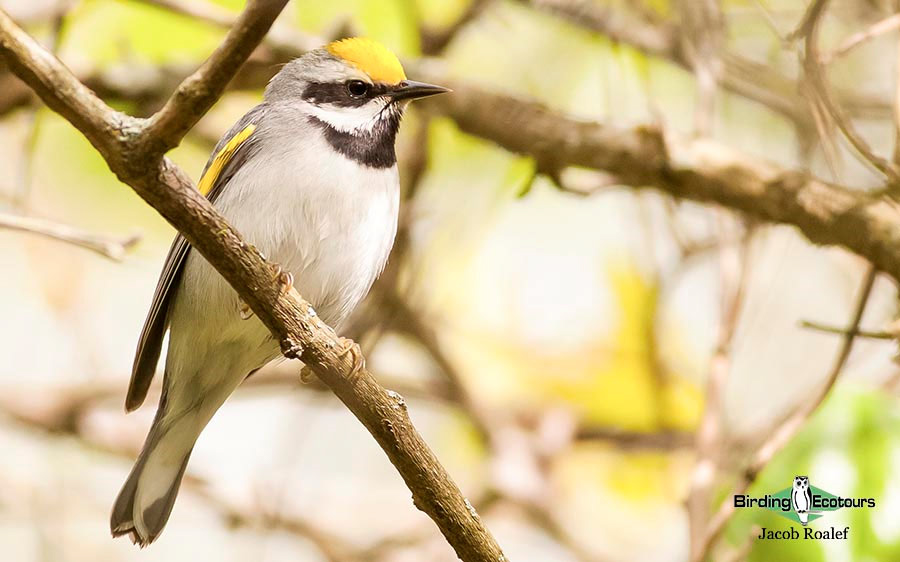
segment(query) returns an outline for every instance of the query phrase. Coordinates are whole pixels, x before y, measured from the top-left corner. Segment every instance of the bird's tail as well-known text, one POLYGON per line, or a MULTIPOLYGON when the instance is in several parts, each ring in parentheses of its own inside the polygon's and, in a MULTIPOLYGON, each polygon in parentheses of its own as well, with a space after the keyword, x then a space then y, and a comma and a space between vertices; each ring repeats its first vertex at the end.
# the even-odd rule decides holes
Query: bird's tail
POLYGON ((165 413, 165 397, 163 397, 156 417, 139 456, 115 502, 111 516, 111 530, 114 537, 129 534, 133 542, 143 547, 154 541, 162 531, 169 517, 183 477, 187 463, 199 433, 206 424, 197 411, 190 411, 180 414, 175 420, 165 413))
POLYGON ((802 525, 807 525, 808 521, 809 515, 808 511, 798 511, 798 517, 802 525))

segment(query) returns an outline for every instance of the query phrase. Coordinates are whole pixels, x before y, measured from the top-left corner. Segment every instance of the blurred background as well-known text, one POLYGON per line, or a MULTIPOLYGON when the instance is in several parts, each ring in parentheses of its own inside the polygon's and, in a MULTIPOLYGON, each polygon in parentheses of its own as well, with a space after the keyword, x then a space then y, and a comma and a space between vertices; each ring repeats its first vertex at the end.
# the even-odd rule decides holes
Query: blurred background
MULTIPOLYGON (((467 134, 423 104, 409 110, 398 145, 404 196, 401 231, 387 271, 344 332, 360 341, 378 380, 405 397, 413 421, 514 561, 900 560, 900 432, 895 345, 890 339, 858 338, 846 363, 837 361, 842 335, 867 284, 867 263, 841 250, 813 247, 792 227, 759 224, 723 209, 687 203, 583 169, 541 174, 536 163, 467 134), (835 495, 875 497, 877 508, 829 512, 816 528, 851 526, 848 541, 756 541, 759 527, 787 529, 792 523, 763 509, 739 510, 711 528, 714 516, 742 486, 757 496, 789 487, 795 473, 835 495), (788 421, 797 425, 763 451, 788 421), (819 408, 820 393, 838 380, 819 408)), ((152 421, 156 398, 128 417, 122 407, 137 339, 174 229, 109 172, 102 159, 72 126, 41 105, 5 68, 0 68, 0 546, 5 561, 143 560, 442 561, 456 558, 431 521, 413 507, 409 492, 371 436, 316 380, 301 384, 298 364, 281 362, 248 381, 218 413, 195 447, 185 484, 164 535, 146 551, 109 536, 107 514, 152 421)), ((542 103, 556 111, 622 128, 645 124, 730 146, 751 158, 803 170, 862 191, 879 187, 881 181, 819 122, 795 86, 801 74, 797 41, 791 38, 809 4, 801 0, 622 0, 517 2, 506 0, 293 0, 248 66, 262 71, 243 75, 171 157, 196 180, 217 138, 258 100, 267 77, 291 54, 346 35, 371 35, 394 49, 413 69, 425 59, 453 79, 542 103)), ((219 43, 241 0, 0 0, 2 7, 116 108, 148 115, 219 43)), ((895 145, 891 106, 897 81, 897 25, 893 0, 834 0, 820 26, 831 84, 873 150, 889 156, 895 145)), ((888 279, 876 278, 860 326, 867 331, 888 331, 896 315, 896 289, 888 279)))

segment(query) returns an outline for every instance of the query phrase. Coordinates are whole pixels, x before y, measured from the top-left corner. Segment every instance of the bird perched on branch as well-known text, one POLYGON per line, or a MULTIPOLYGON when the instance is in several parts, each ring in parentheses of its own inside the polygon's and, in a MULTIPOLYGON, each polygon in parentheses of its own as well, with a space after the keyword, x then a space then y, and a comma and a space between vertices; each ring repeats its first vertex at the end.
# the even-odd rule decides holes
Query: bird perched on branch
MULTIPOLYGON (((263 102, 246 113, 220 140, 202 175, 198 188, 245 238, 279 266, 287 289, 293 282, 325 322, 336 328, 360 302, 384 267, 394 239, 398 222, 399 184, 394 145, 404 107, 409 100, 446 92, 447 88, 408 80, 398 59, 384 46, 367 38, 351 38, 332 43, 286 64, 267 86, 263 102)), ((159 358, 165 331, 170 332, 161 396, 155 419, 139 456, 113 507, 110 526, 114 536, 128 534, 137 545, 146 546, 157 538, 168 520, 190 455, 198 436, 224 401, 248 375, 280 355, 279 344, 257 318, 242 313, 243 302, 223 278, 179 234, 171 246, 138 345, 125 406, 131 412, 144 401, 159 358)), ((348 344, 347 352, 359 349, 348 344)))

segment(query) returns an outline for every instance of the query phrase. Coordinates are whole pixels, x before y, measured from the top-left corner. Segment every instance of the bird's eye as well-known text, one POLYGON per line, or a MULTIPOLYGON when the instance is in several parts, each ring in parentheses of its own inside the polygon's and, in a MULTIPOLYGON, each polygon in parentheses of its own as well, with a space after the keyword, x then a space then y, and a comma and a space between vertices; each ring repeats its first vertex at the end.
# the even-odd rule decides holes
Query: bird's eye
POLYGON ((347 90, 352 97, 359 98, 364 96, 368 93, 369 89, 369 84, 363 81, 359 80, 351 80, 346 83, 347 90))

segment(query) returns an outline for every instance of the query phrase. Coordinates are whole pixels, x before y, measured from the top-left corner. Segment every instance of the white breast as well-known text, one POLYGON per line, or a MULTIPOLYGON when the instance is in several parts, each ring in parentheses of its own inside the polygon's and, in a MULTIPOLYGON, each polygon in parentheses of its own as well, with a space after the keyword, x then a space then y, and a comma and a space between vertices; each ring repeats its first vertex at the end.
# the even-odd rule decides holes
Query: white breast
MULTIPOLYGON (((294 284, 302 296, 310 302, 325 322, 336 329, 366 294, 386 263, 397 229, 399 198, 398 168, 375 169, 361 165, 335 152, 317 132, 301 136, 302 142, 266 143, 266 158, 253 158, 239 170, 216 202, 216 206, 239 232, 271 261, 279 264, 294 275, 294 284)), ((192 252, 186 270, 183 288, 205 303, 205 317, 229 333, 237 304, 237 296, 209 265, 192 252), (211 319, 210 309, 227 311, 231 316, 211 319)))

